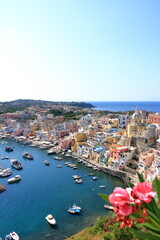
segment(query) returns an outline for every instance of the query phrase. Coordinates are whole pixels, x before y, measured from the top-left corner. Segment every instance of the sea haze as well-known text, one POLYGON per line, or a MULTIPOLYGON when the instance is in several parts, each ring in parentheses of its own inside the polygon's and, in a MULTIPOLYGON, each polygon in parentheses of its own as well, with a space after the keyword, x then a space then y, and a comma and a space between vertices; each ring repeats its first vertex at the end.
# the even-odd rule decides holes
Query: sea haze
POLYGON ((160 112, 160 101, 92 101, 88 103, 90 103, 95 106, 95 109, 100 110, 106 110, 115 112, 122 111, 134 111, 136 107, 137 108, 140 110, 145 110, 151 112, 160 112))

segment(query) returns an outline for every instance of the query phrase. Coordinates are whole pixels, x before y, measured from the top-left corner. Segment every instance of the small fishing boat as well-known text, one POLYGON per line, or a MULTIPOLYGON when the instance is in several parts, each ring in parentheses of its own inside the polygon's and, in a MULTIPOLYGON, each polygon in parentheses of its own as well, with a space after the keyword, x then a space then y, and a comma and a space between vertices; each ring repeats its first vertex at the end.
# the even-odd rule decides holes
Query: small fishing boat
POLYGON ((98 186, 101 188, 105 188, 107 186, 103 185, 98 186))
POLYGON ((81 179, 76 179, 75 182, 76 183, 80 184, 81 183, 84 181, 80 178, 81 179))
POLYGON ((5 171, 7 172, 2 172, 2 174, 0 175, 2 178, 7 177, 13 174, 12 173, 11 171, 5 171))
POLYGON ((57 156, 53 158, 57 160, 62 160, 62 158, 58 156, 57 156))
POLYGON ((56 152, 58 151, 54 148, 52 148, 48 150, 47 151, 48 156, 49 155, 58 153, 56 152))
POLYGON ((81 210, 81 207, 78 206, 74 203, 72 207, 72 209, 77 209, 81 210))
POLYGON ((96 173, 90 173, 87 175, 92 176, 96 175, 94 174, 96 173))
POLYGON ((23 157, 29 159, 29 160, 33 160, 33 156, 27 152, 24 152, 23 155, 23 157))
POLYGON ((9 146, 6 146, 5 149, 5 151, 9 152, 13 151, 13 148, 9 146))
POLYGON ((75 179, 80 179, 81 177, 82 176, 74 175, 71 177, 75 179))
POLYGON ((45 217, 45 218, 49 224, 54 225, 56 224, 56 222, 55 218, 50 214, 45 217))
POLYGON ((10 234, 9 234, 5 236, 5 240, 11 240, 11 238, 10 234))
POLYGON ((21 163, 16 159, 11 159, 10 162, 12 167, 13 167, 18 170, 22 169, 23 167, 21 163))
POLYGON ((105 208, 111 210, 113 210, 113 206, 105 204, 104 207, 105 208))
POLYGON ((1 166, 0 171, 0 176, 1 178, 3 174, 9 172, 11 172, 10 168, 3 169, 1 166))
POLYGON ((19 175, 14 175, 16 176, 7 180, 8 183, 12 183, 19 182, 21 180, 21 176, 19 175))
POLYGON ((91 179, 93 180, 97 180, 98 178, 96 176, 91 179))
POLYGON ((47 167, 48 166, 51 164, 46 160, 45 159, 44 163, 47 167))
POLYGON ((75 211, 71 208, 70 207, 67 211, 72 214, 75 214, 75 211))
POLYGON ((73 169, 77 169, 77 166, 74 166, 73 169))
POLYGON ((3 160, 8 159, 10 158, 7 156, 5 156, 0 158, 3 160))
POLYGON ((66 165, 70 164, 70 162, 65 162, 65 166, 66 165))
POLYGON ((11 239, 15 240, 19 240, 19 237, 16 232, 12 232, 10 233, 11 239))
POLYGON ((61 168, 63 166, 61 165, 57 165, 57 168, 61 168))

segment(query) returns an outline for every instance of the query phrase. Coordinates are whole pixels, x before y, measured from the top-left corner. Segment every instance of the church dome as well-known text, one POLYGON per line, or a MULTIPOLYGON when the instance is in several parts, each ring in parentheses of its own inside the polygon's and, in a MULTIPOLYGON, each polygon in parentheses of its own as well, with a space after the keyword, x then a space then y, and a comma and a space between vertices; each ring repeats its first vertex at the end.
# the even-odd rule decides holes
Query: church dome
POLYGON ((139 113, 138 109, 135 109, 135 113, 132 115, 132 119, 141 118, 142 118, 142 116, 140 112, 139 113))

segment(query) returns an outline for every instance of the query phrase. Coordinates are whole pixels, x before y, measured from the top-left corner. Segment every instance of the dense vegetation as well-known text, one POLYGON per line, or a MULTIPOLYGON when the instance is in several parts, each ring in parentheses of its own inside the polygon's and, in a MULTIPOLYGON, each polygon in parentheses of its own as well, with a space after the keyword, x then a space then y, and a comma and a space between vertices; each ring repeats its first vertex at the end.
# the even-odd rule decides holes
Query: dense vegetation
POLYGON ((79 116, 86 114, 85 113, 80 111, 76 112, 72 111, 68 111, 53 109, 54 110, 50 110, 49 113, 54 115, 55 116, 63 116, 65 120, 78 120, 76 119, 80 117, 79 116))
POLYGON ((120 223, 116 222, 116 218, 112 216, 113 217, 109 217, 105 216, 106 217, 101 217, 97 219, 96 223, 91 227, 90 227, 75 235, 69 238, 69 240, 136 240, 136 239, 132 233, 131 233, 129 228, 127 227, 126 227, 122 229, 120 227, 120 223))
POLYGON ((54 106, 61 106, 59 105, 66 106, 70 106, 82 108, 93 108, 94 106, 92 104, 83 102, 56 102, 50 101, 38 100, 21 99, 17 100, 8 102, 0 102, 0 114, 5 113, 6 113, 24 110, 29 107, 32 106, 38 105, 38 106, 43 108, 47 105, 54 106))

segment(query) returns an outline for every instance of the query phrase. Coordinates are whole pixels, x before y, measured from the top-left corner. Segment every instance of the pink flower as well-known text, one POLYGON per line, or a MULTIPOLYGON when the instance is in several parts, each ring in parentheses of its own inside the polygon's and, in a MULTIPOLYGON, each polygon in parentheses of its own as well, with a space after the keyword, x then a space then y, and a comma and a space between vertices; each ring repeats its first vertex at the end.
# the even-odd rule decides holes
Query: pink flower
POLYGON ((126 189, 125 189, 118 187, 116 188, 115 188, 113 193, 109 195, 109 201, 112 205, 116 207, 116 206, 121 207, 119 206, 123 206, 129 203, 130 203, 130 198, 131 198, 129 194, 126 189))
POLYGON ((147 183, 148 182, 145 182, 141 183, 137 183, 133 188, 132 196, 133 196, 140 199, 142 201, 147 202, 145 203, 150 203, 151 199, 151 197, 155 197, 156 195, 156 193, 152 191, 152 187, 151 184, 147 183))
POLYGON ((131 208, 133 207, 127 204, 123 206, 120 206, 119 208, 119 212, 118 213, 123 216, 129 216, 133 211, 132 212, 133 209, 131 208))

